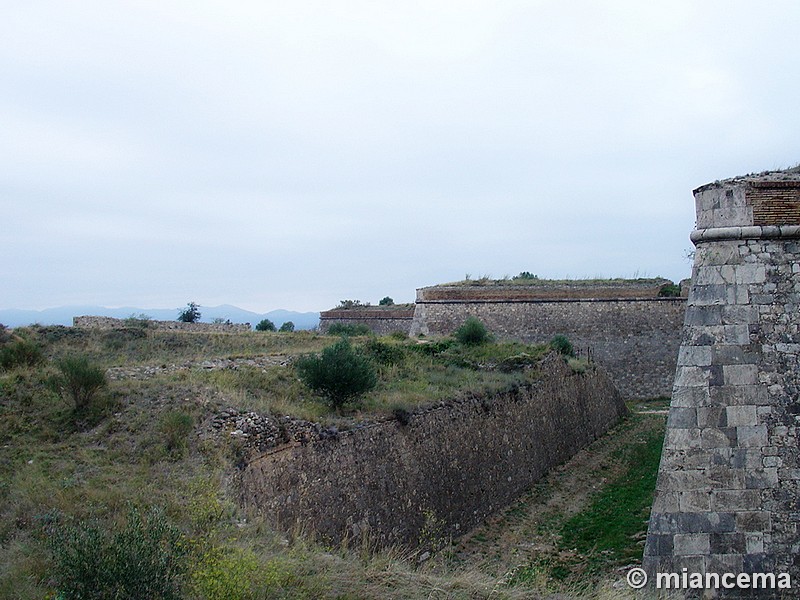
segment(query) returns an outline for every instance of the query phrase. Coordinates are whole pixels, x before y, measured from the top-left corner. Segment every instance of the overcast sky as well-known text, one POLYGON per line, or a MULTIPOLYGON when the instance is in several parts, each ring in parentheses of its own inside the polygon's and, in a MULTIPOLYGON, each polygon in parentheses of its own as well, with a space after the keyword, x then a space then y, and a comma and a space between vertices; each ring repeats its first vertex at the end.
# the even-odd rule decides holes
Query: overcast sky
POLYGON ((694 225, 693 187, 730 176, 800 163, 800 3, 794 0, 751 1, 408 1, 110 2, 7 0, 0 7, 0 308, 43 308, 67 304, 155 307, 230 303, 256 311, 328 309, 344 299, 413 301, 416 287, 473 277, 514 275, 523 270, 552 278, 658 276, 678 280, 690 274, 688 236, 694 225))

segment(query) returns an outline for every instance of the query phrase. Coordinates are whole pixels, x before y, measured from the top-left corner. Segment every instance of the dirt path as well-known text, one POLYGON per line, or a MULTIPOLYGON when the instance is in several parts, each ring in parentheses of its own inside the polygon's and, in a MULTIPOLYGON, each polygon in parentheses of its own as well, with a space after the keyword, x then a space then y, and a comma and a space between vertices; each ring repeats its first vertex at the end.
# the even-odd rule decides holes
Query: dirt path
POLYGON ((655 428, 662 428, 665 420, 665 404, 661 402, 632 406, 633 415, 605 436, 579 452, 566 463, 554 469, 527 494, 514 504, 462 538, 455 548, 455 559, 466 564, 481 565, 481 570, 498 577, 543 557, 565 558, 568 553, 559 549, 560 528, 567 519, 588 507, 594 495, 625 471, 627 466, 620 457, 625 455, 624 447, 639 443, 655 428))

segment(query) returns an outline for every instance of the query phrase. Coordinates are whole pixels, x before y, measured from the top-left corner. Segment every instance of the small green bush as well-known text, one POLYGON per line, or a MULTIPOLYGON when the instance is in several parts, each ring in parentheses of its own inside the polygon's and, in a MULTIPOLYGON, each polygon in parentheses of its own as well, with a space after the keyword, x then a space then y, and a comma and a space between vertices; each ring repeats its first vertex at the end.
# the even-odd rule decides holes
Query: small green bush
POLYGON ((130 508, 124 526, 111 529, 94 520, 75 522, 56 516, 46 527, 48 544, 54 560, 53 574, 59 598, 66 600, 92 600, 141 599, 177 600, 182 597, 183 582, 187 568, 187 545, 178 529, 168 522, 162 511, 152 510, 143 515, 135 508, 130 508))
POLYGON ((201 556, 199 561, 191 576, 193 586, 200 597, 209 600, 249 600, 255 598, 254 587, 254 582, 262 569, 254 553, 236 548, 230 548, 212 547, 201 556))
POLYGON ((489 335, 485 326, 480 320, 473 316, 469 316, 466 320, 455 332, 454 335, 457 341, 465 345, 479 345, 488 341, 489 335))
POLYGON ((680 286, 670 283, 662 286, 661 287, 658 294, 659 297, 679 297, 681 294, 681 290, 680 286))
POLYGON ((367 325, 359 323, 358 324, 338 323, 334 323, 329 326, 327 333, 330 335, 345 336, 351 336, 368 335, 373 332, 367 325))
POLYGON ((434 356, 445 352, 455 345, 456 341, 450 337, 430 342, 420 343, 411 347, 416 352, 427 355, 434 356))
POLYGON ((577 374, 581 374, 587 371, 589 367, 589 363, 587 359, 583 358, 571 357, 567 359, 567 363, 573 372, 577 374))
POLYGON ((106 373, 101 367, 91 364, 86 356, 73 356, 61 359, 57 364, 61 374, 59 382, 61 386, 72 399, 76 412, 86 411, 96 393, 107 385, 106 373))
POLYGON ((269 319, 265 318, 260 321, 255 327, 256 331, 260 331, 275 332, 276 328, 273 322, 269 319))
POLYGON ((557 352, 568 357, 574 357, 575 353, 573 345, 566 336, 560 334, 553 337, 550 342, 550 347, 557 352))
POLYGON ((300 378, 309 388, 322 395, 334 409, 339 409, 344 403, 365 393, 377 385, 377 377, 374 365, 370 360, 354 350, 348 338, 343 338, 334 344, 324 349, 321 353, 303 357, 294 364, 300 378))
POLYGON ((282 332, 294 332, 295 328, 294 322, 290 321, 286 321, 280 326, 279 331, 282 332))
POLYGON ((379 306, 391 306, 395 304, 393 299, 391 297, 387 296, 385 297, 379 301, 379 306))
POLYGON ((19 366, 34 366, 42 362, 44 358, 40 347, 35 342, 21 338, 17 338, 3 345, 0 349, 0 369, 9 370, 19 366))
POLYGON ((371 339, 365 344, 364 349, 367 354, 377 363, 383 365, 392 365, 401 362, 405 356, 405 352, 402 346, 385 343, 377 339, 371 339))

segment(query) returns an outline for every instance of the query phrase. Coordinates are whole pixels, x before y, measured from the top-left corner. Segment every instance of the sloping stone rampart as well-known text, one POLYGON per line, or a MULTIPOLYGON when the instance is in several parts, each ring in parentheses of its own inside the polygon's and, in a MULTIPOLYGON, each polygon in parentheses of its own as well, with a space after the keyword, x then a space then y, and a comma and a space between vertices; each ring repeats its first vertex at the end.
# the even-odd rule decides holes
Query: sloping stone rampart
POLYGON ((367 424, 333 435, 302 440, 251 459, 241 474, 241 501, 247 508, 277 521, 284 529, 310 529, 334 544, 345 537, 357 539, 364 531, 381 544, 418 543, 423 532, 444 536, 464 534, 500 508, 509 504, 554 466, 562 462, 610 428, 627 412, 611 381, 597 370, 575 375, 557 355, 551 355, 541 367, 543 378, 533 385, 507 393, 456 400, 410 414, 404 424, 396 419, 367 424))

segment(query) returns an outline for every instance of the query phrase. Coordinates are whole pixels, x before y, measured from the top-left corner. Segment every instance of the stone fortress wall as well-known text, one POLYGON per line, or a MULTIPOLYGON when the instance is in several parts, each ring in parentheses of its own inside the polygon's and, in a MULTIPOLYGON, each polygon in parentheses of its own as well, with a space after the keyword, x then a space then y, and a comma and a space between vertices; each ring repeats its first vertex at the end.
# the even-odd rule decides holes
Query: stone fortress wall
MULTIPOLYGON (((666 435, 645 550, 644 568, 653 572, 744 573, 790 573, 794 589, 790 595, 795 598, 800 580, 800 449, 797 444, 800 422, 800 173, 797 169, 742 177, 706 185, 694 191, 698 225, 692 236, 696 253, 666 435)), ((763 590, 751 592, 754 597, 773 597, 763 590)))
POLYGON ((359 425, 352 429, 291 443, 250 458, 241 474, 241 503, 250 509, 276 520, 284 529, 309 528, 334 544, 346 537, 358 541, 362 533, 369 532, 372 541, 385 545, 426 542, 425 535, 438 537, 457 536, 467 532, 499 509, 509 504, 554 466, 561 463, 612 427, 628 411, 611 382, 601 371, 591 369, 581 374, 573 373, 561 357, 551 353, 540 367, 542 378, 534 384, 508 393, 466 397, 409 413, 403 422, 393 419, 359 425))
POLYGON ((379 335, 386 335, 396 332, 409 333, 415 310, 413 304, 389 306, 360 306, 352 308, 339 308, 320 312, 320 331, 326 333, 332 324, 355 325, 366 325, 370 330, 379 335))
POLYGON ((419 289, 411 335, 449 335, 470 316, 476 316, 498 339, 515 339, 530 343, 548 343, 555 335, 564 334, 580 352, 587 353, 607 370, 623 396, 630 398, 647 398, 670 395, 673 380, 681 326, 685 309, 685 298, 659 297, 658 293, 667 280, 612 280, 608 281, 543 282, 533 285, 446 285, 419 289))
POLYGON ((552 281, 544 280, 527 283, 481 280, 418 289, 415 304, 396 309, 369 306, 321 312, 320 329, 325 333, 332 323, 363 324, 381 336, 398 330, 413 336, 450 336, 470 315, 479 318, 497 339, 518 340, 528 343, 548 343, 556 334, 566 335, 579 351, 589 355, 606 369, 624 396, 630 398, 647 398, 671 395, 686 297, 659 297, 659 291, 670 281, 657 279, 552 281))
POLYGON ((222 333, 239 333, 253 330, 249 323, 242 324, 224 323, 188 323, 177 321, 167 321, 132 319, 121 319, 98 316, 78 316, 73 318, 73 326, 80 328, 105 329, 115 329, 133 326, 144 327, 155 330, 177 330, 189 332, 222 333))

